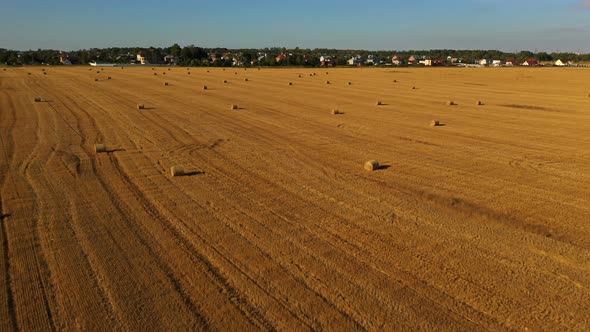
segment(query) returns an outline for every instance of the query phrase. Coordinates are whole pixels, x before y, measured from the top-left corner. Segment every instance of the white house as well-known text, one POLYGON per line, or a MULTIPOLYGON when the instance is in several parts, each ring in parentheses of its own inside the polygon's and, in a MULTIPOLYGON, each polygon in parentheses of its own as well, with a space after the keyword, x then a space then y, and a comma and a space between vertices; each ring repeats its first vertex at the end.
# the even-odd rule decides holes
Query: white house
POLYGON ((362 64, 362 57, 360 55, 356 55, 348 60, 347 63, 350 65, 354 65, 358 66, 362 64))
POLYGON ((556 66, 566 66, 567 64, 561 61, 563 60, 559 59, 553 64, 556 66))
POLYGON ((493 60, 492 62, 492 66, 496 67, 501 66, 502 62, 501 60, 493 60))
POLYGON ((488 60, 486 59, 481 59, 477 62, 481 65, 484 66, 488 65, 488 60))
POLYGON ((371 65, 375 64, 375 59, 374 55, 368 55, 366 60, 365 63, 367 64, 371 64, 371 65))

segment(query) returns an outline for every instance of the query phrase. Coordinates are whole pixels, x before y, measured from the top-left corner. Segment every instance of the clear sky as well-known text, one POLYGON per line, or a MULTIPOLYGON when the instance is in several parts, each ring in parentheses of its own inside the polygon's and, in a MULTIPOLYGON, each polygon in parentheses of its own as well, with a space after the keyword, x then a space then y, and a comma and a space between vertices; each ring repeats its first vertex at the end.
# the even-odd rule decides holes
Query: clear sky
POLYGON ((153 1, 96 1, 0 0, 0 48, 24 50, 42 48, 69 50, 84 48, 122 46, 156 47, 169 46, 176 42, 182 46, 190 44, 205 47, 247 48, 284 47, 387 50, 458 49, 497 49, 505 51, 529 50, 534 51, 575 51, 590 52, 590 0, 402 0, 351 1, 347 0, 309 0, 269 1, 265 0, 153 1))

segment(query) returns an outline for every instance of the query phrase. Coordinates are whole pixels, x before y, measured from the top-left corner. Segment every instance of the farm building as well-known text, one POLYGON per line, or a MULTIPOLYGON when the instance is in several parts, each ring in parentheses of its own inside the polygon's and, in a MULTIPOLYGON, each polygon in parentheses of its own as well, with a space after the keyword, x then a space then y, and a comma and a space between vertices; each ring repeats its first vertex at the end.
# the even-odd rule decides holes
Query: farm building
POLYGON ((565 66, 568 64, 564 63, 561 59, 559 59, 553 64, 556 66, 565 66))
POLYGON ((392 58, 392 63, 395 65, 403 65, 404 63, 404 59, 398 56, 399 55, 394 55, 392 58))

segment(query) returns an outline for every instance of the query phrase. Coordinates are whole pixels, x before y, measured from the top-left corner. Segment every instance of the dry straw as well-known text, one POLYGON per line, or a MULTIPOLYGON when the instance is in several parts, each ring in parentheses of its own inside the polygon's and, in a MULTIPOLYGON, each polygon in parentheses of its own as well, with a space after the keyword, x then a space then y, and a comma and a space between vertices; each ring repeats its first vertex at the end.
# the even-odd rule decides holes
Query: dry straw
POLYGON ((430 127, 433 127, 440 126, 440 124, 438 120, 431 120, 430 123, 430 127))
POLYGON ((95 153, 102 153, 107 152, 106 146, 103 144, 95 144, 94 147, 95 153))
POLYGON ((365 170, 369 171, 373 171, 378 170, 380 166, 379 167, 379 162, 375 160, 368 160, 364 165, 365 170))
POLYGON ((137 109, 144 109, 145 108, 144 104, 137 104, 137 109))
POLYGON ((178 166, 172 166, 170 169, 170 173, 172 177, 181 176, 185 175, 184 174, 184 170, 182 167, 178 166))

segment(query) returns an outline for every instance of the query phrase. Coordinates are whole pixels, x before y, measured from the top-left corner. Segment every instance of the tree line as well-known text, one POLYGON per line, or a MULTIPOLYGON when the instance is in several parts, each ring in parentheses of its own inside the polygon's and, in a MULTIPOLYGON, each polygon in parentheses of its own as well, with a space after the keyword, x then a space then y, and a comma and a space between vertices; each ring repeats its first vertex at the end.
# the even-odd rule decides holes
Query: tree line
MULTIPOLYGON (((231 66, 235 65, 246 66, 307 66, 314 67, 320 65, 320 57, 328 55, 333 58, 333 65, 339 66, 347 64, 348 59, 357 55, 365 58, 369 55, 373 56, 375 63, 390 63, 393 55, 406 59, 411 56, 445 60, 449 57, 459 59, 464 63, 473 63, 480 59, 488 59, 501 60, 513 59, 519 62, 532 58, 542 61, 557 61, 590 62, 590 54, 565 53, 553 52, 554 53, 522 51, 516 53, 504 52, 496 50, 453 50, 449 49, 427 50, 406 50, 402 51, 384 50, 378 51, 362 50, 283 48, 246 49, 204 48, 192 45, 182 47, 176 43, 169 47, 119 47, 86 49, 65 52, 73 64, 86 64, 92 61, 108 63, 118 63, 123 64, 133 62, 140 51, 152 63, 162 63, 167 54, 178 58, 177 65, 188 66, 231 66), (281 54, 287 55, 277 62, 276 57, 281 54)), ((0 64, 11 65, 32 65, 45 64, 56 65, 60 64, 60 51, 43 49, 23 51, 0 49, 0 64)))

